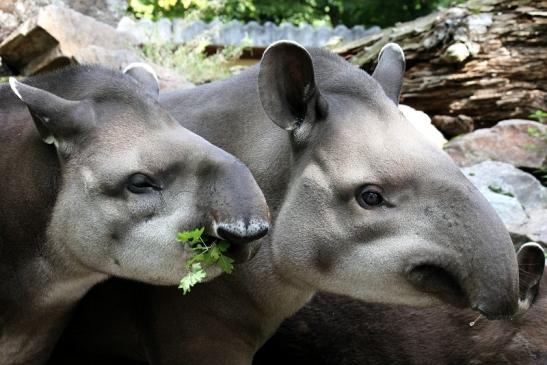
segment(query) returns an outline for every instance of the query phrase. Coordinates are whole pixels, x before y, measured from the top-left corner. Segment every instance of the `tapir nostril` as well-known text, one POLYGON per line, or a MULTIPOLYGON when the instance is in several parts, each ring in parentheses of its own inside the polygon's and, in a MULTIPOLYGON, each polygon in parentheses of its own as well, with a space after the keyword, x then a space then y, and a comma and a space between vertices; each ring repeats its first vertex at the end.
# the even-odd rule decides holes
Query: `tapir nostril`
POLYGON ((217 235, 232 243, 239 244, 245 244, 263 237, 267 234, 270 225, 266 222, 260 221, 258 222, 252 222, 248 224, 244 224, 243 222, 235 223, 222 223, 217 226, 217 235))
POLYGON ((434 264, 421 264, 416 266, 408 272, 407 277, 410 282, 419 290, 432 294, 438 297, 442 300, 457 306, 465 307, 468 303, 467 293, 465 292, 456 276, 452 272, 441 266, 434 264))

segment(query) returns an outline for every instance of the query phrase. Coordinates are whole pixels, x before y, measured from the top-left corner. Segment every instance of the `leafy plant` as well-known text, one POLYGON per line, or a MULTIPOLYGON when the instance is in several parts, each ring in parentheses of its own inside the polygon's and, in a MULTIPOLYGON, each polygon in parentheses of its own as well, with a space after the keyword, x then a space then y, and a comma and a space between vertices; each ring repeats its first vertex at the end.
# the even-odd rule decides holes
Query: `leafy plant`
POLYGON ((533 113, 529 115, 529 118, 532 119, 536 120, 540 122, 545 123, 547 122, 547 112, 541 109, 538 109, 533 113))
POLYGON ((230 246, 229 242, 211 237, 204 234, 204 226, 190 231, 186 231, 177 233, 177 241, 187 246, 194 254, 186 262, 186 266, 190 271, 180 280, 179 288, 183 290, 183 294, 190 292, 192 287, 201 282, 207 277, 204 267, 208 267, 216 265, 225 273, 230 274, 233 270, 233 266, 234 260, 227 256, 225 254, 230 246))
POLYGON ((208 31, 201 34, 184 44, 177 45, 172 43, 163 43, 159 37, 154 41, 155 35, 151 35, 153 42, 146 44, 141 48, 142 55, 151 62, 158 64, 164 67, 178 71, 182 74, 191 82, 195 84, 199 84, 228 77, 232 74, 234 65, 243 53, 244 49, 251 44, 250 39, 245 39, 240 46, 227 46, 216 51, 216 53, 208 56, 206 52, 207 47, 211 44, 212 36, 220 30, 213 28, 208 31))
POLYGON ((444 7, 463 2, 463 0, 435 0, 431 1, 417 0, 307 0, 300 1, 286 0, 271 1, 267 0, 130 0, 128 10, 138 17, 146 17, 155 19, 163 17, 188 17, 197 14, 198 18, 207 21, 217 18, 228 20, 236 19, 246 22, 253 20, 261 22, 272 21, 276 23, 289 22, 296 24, 306 23, 316 25, 326 25, 335 26, 343 23, 348 26, 361 25, 371 26, 376 25, 383 27, 390 26, 397 22, 410 20, 429 13, 441 6, 444 7))

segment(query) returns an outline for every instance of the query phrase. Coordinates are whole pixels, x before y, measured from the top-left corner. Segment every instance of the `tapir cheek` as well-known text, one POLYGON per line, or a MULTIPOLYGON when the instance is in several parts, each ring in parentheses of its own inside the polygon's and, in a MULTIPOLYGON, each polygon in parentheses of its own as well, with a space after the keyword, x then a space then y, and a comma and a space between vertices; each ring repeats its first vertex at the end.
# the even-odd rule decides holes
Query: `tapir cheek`
POLYGON ((160 212, 163 204, 160 194, 155 192, 148 194, 142 194, 143 196, 134 196, 127 202, 128 211, 133 220, 148 220, 152 218, 160 212))

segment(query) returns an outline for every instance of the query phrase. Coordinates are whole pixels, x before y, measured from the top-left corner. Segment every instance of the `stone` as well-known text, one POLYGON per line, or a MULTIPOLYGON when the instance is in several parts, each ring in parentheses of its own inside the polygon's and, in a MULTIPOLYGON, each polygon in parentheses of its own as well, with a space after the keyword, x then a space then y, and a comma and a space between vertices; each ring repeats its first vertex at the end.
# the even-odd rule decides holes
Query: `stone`
POLYGON ((0 3, 0 42, 8 36, 21 24, 26 20, 36 15, 41 8, 50 4, 52 0, 2 0, 0 3))
POLYGON ((148 63, 154 70, 157 74, 161 91, 168 91, 184 89, 195 87, 195 85, 187 80, 184 76, 170 69, 152 63, 148 63))
POLYGON ((537 169, 547 166, 547 127, 540 123, 528 120, 518 119, 500 121, 494 127, 477 130, 466 135, 452 139, 445 145, 444 149, 454 160, 460 166, 469 166, 480 162, 489 160, 505 162, 523 168, 537 169))
POLYGON ((447 141, 444 137, 442 133, 431 123, 431 120, 428 115, 421 111, 416 110, 408 105, 400 104, 399 107, 400 110, 403 114, 416 129, 420 132, 431 142, 438 147, 442 148, 447 141))
POLYGON ((159 42, 162 43, 172 43, 173 40, 172 23, 169 19, 165 18, 163 18, 156 22, 157 28, 157 37, 159 42))
POLYGON ((463 134, 468 133, 473 131, 474 127, 473 119, 465 115, 452 116, 444 115, 435 115, 432 119, 432 124, 436 127, 446 136, 450 138, 463 134))
POLYGON ((127 9, 128 1, 126 0, 61 0, 70 8, 78 12, 91 17, 103 23, 115 26, 123 16, 127 9))
MULTIPOLYGON (((4 63, 8 65, 11 70, 23 75, 31 75, 75 63, 82 64, 99 64, 114 69, 121 70, 133 62, 146 62, 156 71, 162 91, 193 87, 192 83, 188 82, 186 78, 176 72, 145 61, 135 48, 135 40, 125 32, 132 27, 131 19, 121 21, 121 30, 117 31, 112 27, 65 7, 50 5, 45 8, 34 18, 26 22, 0 45, 0 55, 4 63)), ((171 22, 163 22, 162 27, 171 29, 171 22)))
POLYGON ((472 166, 462 168, 462 171, 466 176, 481 192, 494 208, 506 226, 516 244, 520 244, 529 241, 535 241, 547 248, 547 188, 543 187, 534 176, 506 163, 490 161, 485 161, 472 166))
POLYGON ((13 71, 26 76, 31 75, 71 63, 73 58, 82 49, 93 45, 107 49, 131 49, 131 40, 116 31, 110 26, 65 7, 51 5, 42 9, 37 16, 25 22, 12 34, 0 44, 0 56, 3 62, 13 71))
POLYGON ((116 49, 118 50, 107 49, 99 46, 92 45, 77 50, 73 55, 74 62, 81 64, 99 64, 113 69, 122 70, 129 64, 135 62, 144 62, 144 59, 131 50, 125 49, 116 49))
POLYGON ((111 25, 115 25, 125 12, 127 8, 127 0, 0 0, 0 43, 20 25, 37 14, 43 8, 51 4, 64 7, 69 7, 81 13, 92 17, 104 23, 111 25))
POLYGON ((465 44, 460 42, 456 42, 448 47, 445 51, 440 57, 447 63, 461 63, 467 59, 471 55, 465 44))

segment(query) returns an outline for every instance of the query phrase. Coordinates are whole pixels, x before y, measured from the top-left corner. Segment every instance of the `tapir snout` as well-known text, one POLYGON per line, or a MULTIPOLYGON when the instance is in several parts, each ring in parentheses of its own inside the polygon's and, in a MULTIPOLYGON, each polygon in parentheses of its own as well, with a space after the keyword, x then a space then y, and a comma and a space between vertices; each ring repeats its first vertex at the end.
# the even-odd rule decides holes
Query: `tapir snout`
POLYGON ((517 262, 511 239, 501 220, 480 192, 468 182, 452 174, 457 183, 443 182, 445 193, 451 198, 443 201, 435 208, 431 207, 427 209, 432 230, 423 227, 421 236, 429 239, 429 246, 433 240, 435 245, 432 250, 426 249, 419 255, 428 258, 421 262, 419 258, 411 264, 406 274, 409 281, 419 289, 433 294, 445 301, 463 307, 470 307, 491 319, 507 317, 516 313, 518 309, 518 275, 517 262), (453 239, 449 241, 448 236, 461 237, 459 241, 453 239))
POLYGON ((270 221, 269 209, 266 201, 259 187, 254 181, 252 175, 246 166, 235 158, 231 164, 222 163, 216 166, 215 173, 215 181, 222 181, 222 189, 217 185, 213 186, 209 204, 211 208, 211 222, 210 233, 219 238, 224 239, 237 246, 230 249, 232 255, 236 255, 235 260, 242 261, 251 258, 255 250, 250 247, 249 243, 257 240, 266 235, 269 229, 270 221))

